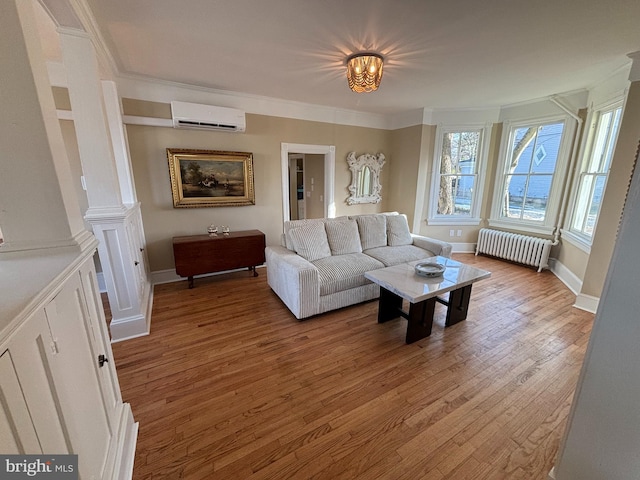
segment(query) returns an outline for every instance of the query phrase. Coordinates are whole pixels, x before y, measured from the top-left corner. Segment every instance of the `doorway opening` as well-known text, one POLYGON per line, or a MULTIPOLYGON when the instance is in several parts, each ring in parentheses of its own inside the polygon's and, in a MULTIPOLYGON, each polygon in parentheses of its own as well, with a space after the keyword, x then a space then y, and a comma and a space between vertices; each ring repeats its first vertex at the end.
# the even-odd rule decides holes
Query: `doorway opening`
POLYGON ((281 150, 283 205, 283 221, 308 218, 335 217, 334 191, 335 161, 335 147, 333 146, 281 143, 281 150))

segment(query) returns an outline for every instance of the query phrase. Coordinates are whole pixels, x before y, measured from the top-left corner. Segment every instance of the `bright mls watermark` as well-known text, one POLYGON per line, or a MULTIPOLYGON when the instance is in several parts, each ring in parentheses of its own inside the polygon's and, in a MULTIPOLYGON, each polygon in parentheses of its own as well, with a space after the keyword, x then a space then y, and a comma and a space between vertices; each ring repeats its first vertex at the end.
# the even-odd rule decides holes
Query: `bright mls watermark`
POLYGON ((78 480, 78 455, 0 455, 0 479, 4 480, 33 479, 62 480, 78 480))

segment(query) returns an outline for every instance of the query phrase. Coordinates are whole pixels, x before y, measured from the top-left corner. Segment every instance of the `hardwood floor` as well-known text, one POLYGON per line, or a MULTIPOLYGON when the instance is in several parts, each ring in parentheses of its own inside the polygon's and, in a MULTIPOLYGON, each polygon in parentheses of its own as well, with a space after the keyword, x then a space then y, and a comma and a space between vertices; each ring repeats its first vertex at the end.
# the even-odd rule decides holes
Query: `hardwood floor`
POLYGON ((576 297, 552 274, 494 259, 459 253, 453 258, 492 271, 492 277, 474 284, 467 321, 444 330, 445 306, 437 306, 432 336, 410 345, 405 345, 406 321, 400 319, 377 325, 377 302, 369 302, 301 321, 295 319, 267 285, 265 269, 255 278, 247 271, 196 280, 196 288, 188 290, 185 282, 155 286, 151 335, 112 345, 124 399, 132 405, 134 417, 140 424, 134 479, 429 479, 544 479, 554 463, 594 316, 572 307, 576 297))

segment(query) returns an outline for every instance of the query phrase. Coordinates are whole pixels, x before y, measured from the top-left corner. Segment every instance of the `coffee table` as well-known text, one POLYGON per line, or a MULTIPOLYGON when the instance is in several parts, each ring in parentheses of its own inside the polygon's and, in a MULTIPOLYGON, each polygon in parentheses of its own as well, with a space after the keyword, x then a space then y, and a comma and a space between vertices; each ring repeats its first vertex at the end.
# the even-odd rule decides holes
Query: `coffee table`
POLYGON ((472 285, 476 281, 490 277, 491 272, 470 266, 448 258, 438 256, 366 272, 365 277, 381 287, 379 300, 378 323, 383 323, 401 316, 408 320, 406 339, 408 344, 429 336, 431 334, 435 304, 440 303, 447 306, 445 328, 454 325, 466 319, 467 315, 472 285), (439 263, 445 267, 444 274, 434 277, 422 277, 415 274, 415 265, 424 262, 439 263), (408 313, 402 309, 403 298, 410 302, 408 313), (438 297, 449 292, 448 299, 438 297))

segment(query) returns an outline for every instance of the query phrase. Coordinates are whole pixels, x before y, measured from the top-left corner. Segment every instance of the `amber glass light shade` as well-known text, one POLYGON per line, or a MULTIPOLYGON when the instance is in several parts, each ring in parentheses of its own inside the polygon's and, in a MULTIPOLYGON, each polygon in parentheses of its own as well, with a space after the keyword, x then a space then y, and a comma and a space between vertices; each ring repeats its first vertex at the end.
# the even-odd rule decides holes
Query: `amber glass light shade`
POLYGON ((372 53, 361 53, 350 56, 347 60, 347 78, 350 89, 358 93, 372 92, 378 89, 383 73, 383 59, 380 55, 372 53))

